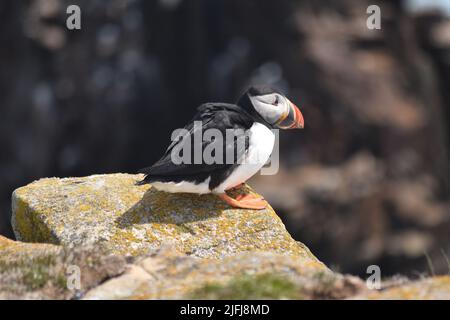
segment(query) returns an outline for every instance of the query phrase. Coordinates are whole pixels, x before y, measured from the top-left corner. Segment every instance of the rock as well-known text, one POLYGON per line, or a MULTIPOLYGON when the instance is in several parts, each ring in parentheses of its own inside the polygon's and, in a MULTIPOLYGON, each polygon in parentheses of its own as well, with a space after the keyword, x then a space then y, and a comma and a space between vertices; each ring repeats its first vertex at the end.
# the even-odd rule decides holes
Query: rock
MULTIPOLYGON (((163 244, 170 243, 180 252, 199 257, 219 258, 247 251, 267 251, 303 257, 306 262, 319 263, 304 245, 293 240, 271 207, 264 210, 251 210, 233 209, 213 195, 171 194, 157 191, 149 185, 137 186, 136 182, 142 179, 141 175, 116 174, 108 175, 97 175, 81 178, 48 178, 37 181, 14 191, 12 199, 13 214, 12 224, 17 239, 29 242, 41 242, 59 244, 68 247, 99 243, 110 253, 136 255, 144 254, 159 247, 163 244)), ((253 192, 250 188, 246 187, 244 192, 253 192)))
MULTIPOLYGON (((122 276, 108 281, 88 292, 83 298, 88 299, 168 299, 191 298, 206 298, 206 294, 202 291, 209 286, 221 286, 241 277, 248 277, 251 282, 258 276, 280 279, 293 284, 295 288, 302 288, 302 297, 312 297, 314 292, 318 294, 322 290, 323 296, 331 297, 333 293, 337 297, 351 293, 360 292, 364 285, 362 281, 352 276, 353 281, 326 268, 322 263, 297 256, 288 256, 272 252, 243 252, 233 256, 228 256, 220 260, 188 256, 166 248, 148 257, 140 259, 122 276)), ((281 296, 288 292, 280 292, 281 296)), ((289 294, 286 298, 293 298, 289 294)))
POLYGON ((12 240, 0 235, 0 248, 1 254, 0 258, 7 259, 12 256, 20 257, 21 256, 29 258, 37 257, 43 255, 51 255, 56 254, 61 251, 61 247, 49 244, 35 243, 25 243, 12 240))
POLYGON ((383 283, 383 290, 368 290, 363 280, 355 277, 332 272, 321 263, 301 256, 280 254, 275 252, 243 252, 220 259, 201 258, 180 253, 169 246, 164 246, 150 254, 137 257, 112 256, 104 253, 102 248, 91 246, 83 248, 66 248, 49 244, 24 243, 10 240, 0 236, 0 299, 194 299, 450 299, 450 276, 432 277, 413 282, 406 280, 383 283), (68 286, 70 273, 67 271, 74 266, 78 267, 81 276, 80 287, 72 289, 68 286))
POLYGON ((450 300, 450 276, 436 276, 407 283, 380 291, 375 291, 365 295, 354 297, 358 299, 393 300, 450 300))
POLYGON ((288 256, 272 252, 243 252, 220 260, 194 257, 180 253, 169 246, 165 246, 148 255, 130 259, 127 266, 124 256, 105 255, 99 247, 92 246, 71 249, 49 244, 24 243, 10 240, 0 236, 0 298, 5 299, 126 299, 201 298, 221 298, 224 294, 246 298, 258 297, 287 298, 293 299, 318 297, 339 298, 362 292, 364 284, 359 279, 334 273, 317 261, 299 256, 288 256), (80 288, 73 290, 68 287, 68 268, 75 266, 79 268, 81 279, 80 288), (242 295, 241 290, 226 287, 237 282, 246 281, 245 286, 250 288, 257 287, 242 295))
POLYGON ((63 249, 55 245, 45 244, 33 244, 17 242, 0 236, 0 299, 14 299, 18 298, 33 299, 42 298, 42 296, 50 298, 64 295, 64 272, 56 262, 63 249))
POLYGON ((84 299, 96 300, 111 299, 133 299, 142 298, 143 291, 140 287, 144 287, 147 289, 152 283, 153 277, 142 268, 138 266, 132 265, 127 267, 127 270, 125 274, 119 277, 112 279, 88 292, 84 299))
MULTIPOLYGON (((449 299, 450 277, 434 277, 414 282, 397 283, 379 291, 370 291, 362 279, 333 272, 314 257, 304 245, 293 240, 271 207, 261 211, 232 209, 213 195, 170 194, 156 191, 150 186, 135 185, 142 177, 138 175, 111 174, 76 178, 50 178, 37 181, 13 192, 13 227, 18 239, 29 242, 13 241, 0 236, 0 298, 41 299, 283 299, 419 299, 426 298, 449 299), (80 272, 79 287, 69 287, 74 268, 80 272)), ((247 185, 241 192, 253 192, 247 185)))
POLYGON ((104 254, 100 248, 88 247, 69 250, 57 245, 34 243, 26 243, 10 240, 0 235, 0 299, 65 299, 74 298, 81 295, 86 291, 109 278, 121 274, 125 268, 125 258, 104 254), (73 274, 71 270, 74 266, 80 271, 80 287, 71 289, 68 285, 69 276, 73 274))

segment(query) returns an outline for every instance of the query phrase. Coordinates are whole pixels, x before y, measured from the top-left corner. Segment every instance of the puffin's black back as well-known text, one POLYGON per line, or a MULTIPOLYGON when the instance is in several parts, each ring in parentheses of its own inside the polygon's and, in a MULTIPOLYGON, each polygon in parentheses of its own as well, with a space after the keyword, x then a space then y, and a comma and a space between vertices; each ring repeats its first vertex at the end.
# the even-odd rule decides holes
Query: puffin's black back
MULTIPOLYGON (((190 163, 174 164, 171 158, 172 150, 181 143, 190 143, 189 147, 193 158, 194 153, 195 140, 193 136, 194 121, 202 121, 202 131, 210 129, 216 129, 220 131, 225 139, 227 129, 242 129, 242 132, 250 128, 254 122, 254 118, 242 108, 236 105, 223 103, 207 103, 200 106, 197 113, 185 129, 189 131, 190 141, 186 139, 182 139, 173 142, 166 151, 163 157, 152 166, 139 171, 147 175, 141 183, 151 183, 156 181, 163 182, 176 182, 187 181, 195 183, 200 183, 211 177, 209 185, 209 189, 213 189, 221 183, 233 170, 237 163, 237 154, 243 154, 244 150, 237 150, 239 145, 237 141, 239 137, 236 137, 231 145, 224 143, 223 152, 223 156, 232 150, 234 151, 234 164, 220 163, 207 164, 203 163, 199 164, 190 163)), ((202 141, 202 151, 212 142, 206 141, 202 141)), ((245 135, 245 149, 248 148, 249 140, 247 135, 245 135)))

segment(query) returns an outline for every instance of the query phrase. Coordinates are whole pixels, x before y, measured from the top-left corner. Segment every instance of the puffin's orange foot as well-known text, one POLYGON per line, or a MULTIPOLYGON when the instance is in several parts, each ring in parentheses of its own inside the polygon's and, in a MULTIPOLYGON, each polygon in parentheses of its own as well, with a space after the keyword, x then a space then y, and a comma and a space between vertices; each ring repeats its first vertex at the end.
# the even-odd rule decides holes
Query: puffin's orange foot
POLYGON ((240 194, 236 196, 236 200, 241 201, 247 201, 264 200, 264 198, 260 196, 258 196, 254 194, 240 194))
POLYGON ((254 195, 249 194, 245 195, 240 195, 235 199, 232 198, 225 193, 219 195, 220 198, 233 207, 238 208, 249 209, 253 209, 258 210, 266 208, 268 205, 267 201, 260 197, 258 197, 254 195))
POLYGON ((235 191, 241 189, 245 184, 246 183, 242 183, 240 184, 235 186, 227 190, 228 191, 235 191))

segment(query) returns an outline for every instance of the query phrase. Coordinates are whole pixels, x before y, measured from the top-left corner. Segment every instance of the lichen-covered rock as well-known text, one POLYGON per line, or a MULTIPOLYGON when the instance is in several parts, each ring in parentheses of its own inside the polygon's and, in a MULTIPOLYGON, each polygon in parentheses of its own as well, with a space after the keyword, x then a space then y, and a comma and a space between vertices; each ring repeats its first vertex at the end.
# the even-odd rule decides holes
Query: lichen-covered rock
MULTIPOLYGON (((37 256, 46 255, 51 255, 59 253, 61 249, 61 247, 49 244, 35 243, 26 243, 12 240, 0 235, 0 253, 1 251, 0 259, 7 260, 11 257, 22 257, 32 258, 37 256)), ((0 269, 1 271, 1 264, 0 269)))
POLYGON ((32 299, 42 297, 42 291, 48 297, 62 296, 64 290, 63 286, 64 274, 56 262, 63 249, 55 245, 45 244, 24 243, 13 241, 0 235, 0 299, 15 298, 28 298, 32 299))
MULTIPOLYGON (((232 256, 225 257, 221 260, 194 257, 180 254, 175 251, 166 248, 148 257, 142 258, 135 262, 126 273, 119 277, 112 279, 89 291, 83 298, 88 299, 168 299, 191 298, 208 298, 207 294, 203 293, 204 289, 208 290, 208 286, 219 287, 237 278, 248 277, 250 282, 259 280, 252 278, 261 275, 263 280, 269 275, 271 280, 280 281, 287 286, 275 288, 278 298, 298 298, 314 296, 313 291, 320 297, 320 291, 324 297, 344 297, 357 292, 365 286, 362 281, 354 277, 345 277, 331 271, 321 263, 296 256, 288 256, 276 253, 262 252, 253 253, 245 252, 232 256)), ((257 289, 253 294, 258 297, 257 289)))
POLYGON ((362 279, 333 272, 317 261, 294 255, 288 255, 271 252, 243 252, 221 259, 201 258, 180 253, 169 246, 164 246, 146 255, 128 258, 105 253, 103 248, 95 246, 68 248, 49 244, 25 243, 10 240, 0 236, 0 299, 177 299, 181 298, 196 299, 450 299, 450 276, 442 276, 391 284, 384 290, 369 290, 362 279), (79 268, 80 276, 80 288, 70 288, 68 269, 74 266, 79 268))
POLYGON ((112 256, 104 253, 101 248, 89 247, 70 250, 57 245, 34 243, 26 243, 10 240, 0 235, 0 299, 67 299, 79 296, 102 281, 118 275, 124 271, 126 263, 124 257, 112 256), (73 266, 80 272, 79 287, 71 288, 68 284, 69 277, 72 273, 73 266))
MULTIPOLYGON (((157 191, 150 186, 135 185, 142 177, 138 175, 112 174, 77 178, 52 178, 40 180, 13 191, 13 228, 18 239, 27 242, 13 241, 0 236, 0 298, 65 299, 81 298, 88 299, 174 299, 183 298, 206 299, 318 299, 450 299, 450 277, 446 276, 399 284, 380 291, 370 291, 361 279, 332 272, 312 255, 304 245, 293 240, 272 208, 257 211, 231 208, 213 195, 171 194, 157 191), (68 267, 78 267, 81 275, 80 288, 68 288, 68 267)), ((248 186, 239 192, 253 192, 248 186)))
MULTIPOLYGON (((233 209, 213 195, 175 194, 160 192, 148 185, 139 186, 135 183, 143 178, 139 175, 117 174, 97 175, 81 178, 52 178, 42 179, 14 191, 12 199, 13 215, 12 222, 16 237, 22 241, 33 242, 43 242, 73 246, 101 243, 110 253, 138 255, 147 253, 165 243, 171 243, 178 251, 199 257, 219 258, 247 251, 268 251, 304 257, 308 261, 317 262, 317 260, 304 245, 293 240, 271 207, 264 210, 251 210, 233 209)), ((243 192, 254 192, 247 186, 243 192)))

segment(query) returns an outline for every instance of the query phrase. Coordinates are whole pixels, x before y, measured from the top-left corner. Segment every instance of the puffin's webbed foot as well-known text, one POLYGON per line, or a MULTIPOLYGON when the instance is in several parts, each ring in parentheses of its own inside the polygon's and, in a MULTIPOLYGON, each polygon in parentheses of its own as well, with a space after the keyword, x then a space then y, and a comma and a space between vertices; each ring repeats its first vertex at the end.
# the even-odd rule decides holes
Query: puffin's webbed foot
POLYGON ((241 183, 229 189, 226 190, 228 191, 237 191, 244 187, 245 183, 241 183))
POLYGON ((238 208, 249 209, 253 209, 258 210, 266 208, 268 206, 268 202, 264 200, 265 199, 252 194, 238 195, 235 199, 229 196, 225 193, 219 195, 220 198, 233 207, 238 208))

